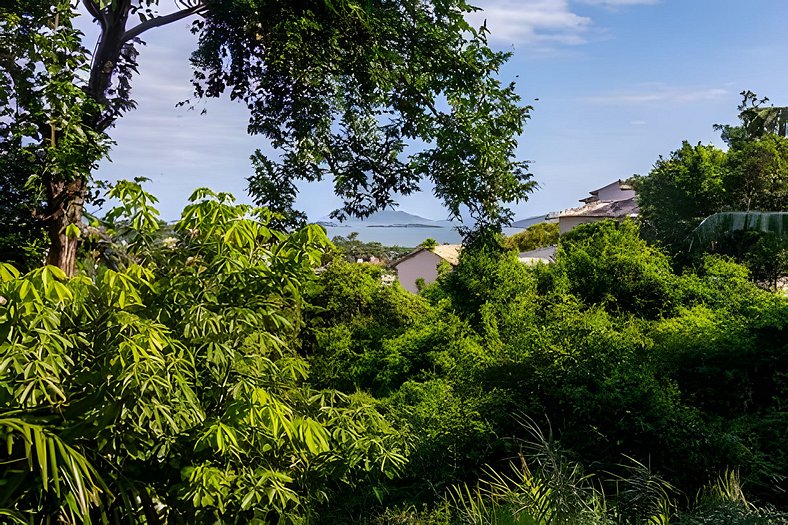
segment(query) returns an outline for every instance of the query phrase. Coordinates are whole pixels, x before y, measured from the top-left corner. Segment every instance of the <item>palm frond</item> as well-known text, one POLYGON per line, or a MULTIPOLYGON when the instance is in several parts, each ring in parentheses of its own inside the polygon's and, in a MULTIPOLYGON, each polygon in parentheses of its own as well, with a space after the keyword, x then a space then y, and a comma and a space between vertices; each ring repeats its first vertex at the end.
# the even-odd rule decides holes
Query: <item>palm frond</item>
MULTIPOLYGON (((94 468, 84 455, 64 442, 57 436, 41 425, 34 424, 17 417, 0 417, 0 435, 6 443, 6 468, 3 474, 6 479, 27 475, 33 472, 40 480, 40 490, 45 493, 52 493, 60 502, 63 513, 72 517, 71 522, 76 523, 88 522, 91 508, 99 505, 101 494, 109 495, 109 490, 94 468)), ((0 505, 12 502, 18 495, 11 489, 0 498, 0 505)), ((29 490, 29 484, 25 487, 29 490)))
POLYGON ((759 137, 766 133, 773 133, 782 136, 787 136, 788 118, 788 107, 784 106, 780 107, 775 107, 764 107, 751 108, 743 113, 747 118, 746 125, 746 129, 751 136, 759 137))

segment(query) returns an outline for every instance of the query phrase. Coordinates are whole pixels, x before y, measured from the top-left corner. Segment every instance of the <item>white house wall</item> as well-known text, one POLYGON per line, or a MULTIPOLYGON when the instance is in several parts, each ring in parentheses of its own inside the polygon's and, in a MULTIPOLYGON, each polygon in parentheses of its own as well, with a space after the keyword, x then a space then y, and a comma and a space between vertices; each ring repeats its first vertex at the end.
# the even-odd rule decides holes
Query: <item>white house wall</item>
POLYGON ((571 230, 577 226, 581 224, 596 222, 603 219, 604 221, 605 217, 584 217, 573 216, 569 217, 559 217, 559 231, 561 235, 571 230))
POLYGON ((620 201, 629 199, 635 197, 636 194, 634 190, 630 189, 625 190, 621 189, 619 183, 616 182, 598 190, 597 196, 599 201, 620 201))
POLYGON ((417 293, 418 289, 416 285, 416 280, 420 278, 424 279, 425 285, 435 281, 438 275, 437 268, 442 259, 430 251, 422 250, 411 257, 399 263, 396 267, 399 283, 406 289, 413 293, 417 293))

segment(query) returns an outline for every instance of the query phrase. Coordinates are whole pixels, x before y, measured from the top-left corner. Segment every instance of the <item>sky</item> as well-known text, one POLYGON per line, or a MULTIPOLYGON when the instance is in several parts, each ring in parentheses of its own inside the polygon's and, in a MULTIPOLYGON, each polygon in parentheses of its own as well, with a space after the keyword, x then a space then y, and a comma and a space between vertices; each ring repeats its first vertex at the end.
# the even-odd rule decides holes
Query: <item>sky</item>
MULTIPOLYGON (((522 101, 535 107, 518 143, 517 159, 527 161, 539 189, 526 201, 512 206, 518 219, 574 206, 587 192, 635 174, 647 174, 660 155, 667 156, 685 141, 723 146, 712 124, 736 122, 741 90, 750 90, 771 98, 776 105, 788 105, 788 69, 782 57, 788 55, 788 1, 779 0, 475 0, 483 10, 468 17, 477 26, 487 21, 493 48, 514 53, 500 74, 503 81, 515 81, 522 101)), ((186 21, 145 32, 140 57, 140 76, 133 80, 133 93, 139 107, 120 119, 110 135, 116 142, 108 161, 102 162, 95 177, 106 180, 143 176, 152 180, 145 187, 158 197, 163 219, 176 220, 193 189, 204 186, 232 193, 247 203, 246 178, 252 174, 249 158, 256 148, 270 151, 263 138, 246 135, 247 112, 244 106, 225 99, 200 102, 193 111, 175 105, 191 96, 189 55, 196 42, 186 21)), ((315 221, 339 206, 329 182, 301 186, 297 206, 315 221)), ((425 183, 422 192, 398 199, 399 209, 433 219, 445 219, 447 214, 425 183)), ((90 20, 83 16, 80 25, 91 38, 90 20)))

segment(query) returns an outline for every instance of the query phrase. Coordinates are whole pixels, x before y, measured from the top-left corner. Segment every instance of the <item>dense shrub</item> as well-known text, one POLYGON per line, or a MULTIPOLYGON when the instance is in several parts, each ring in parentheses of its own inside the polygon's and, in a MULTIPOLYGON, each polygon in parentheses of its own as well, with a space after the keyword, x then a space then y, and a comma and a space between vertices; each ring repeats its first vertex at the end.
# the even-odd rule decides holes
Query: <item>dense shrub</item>
POLYGON ((564 235, 561 241, 555 270, 569 280, 568 292, 578 296, 588 304, 604 305, 608 308, 631 313, 641 317, 652 318, 669 312, 675 303, 673 276, 668 257, 660 251, 639 238, 637 225, 631 221, 618 222, 605 221, 581 225, 564 235))
MULTIPOLYGON (((352 384, 384 396, 390 417, 413 432, 414 448, 406 477, 394 492, 405 502, 421 503, 431 487, 446 487, 459 480, 474 480, 485 462, 497 470, 514 451, 516 440, 527 438, 516 418, 526 414, 549 426, 568 453, 596 472, 626 474, 622 458, 631 457, 646 463, 687 495, 727 468, 738 468, 752 494, 780 505, 784 498, 777 488, 784 482, 786 421, 784 414, 786 363, 786 299, 753 286, 746 268, 726 258, 707 256, 696 270, 676 275, 667 256, 641 239, 635 223, 602 222, 583 226, 561 239, 556 264, 525 267, 511 253, 486 243, 464 251, 459 265, 421 293, 429 302, 424 312, 390 333, 378 332, 379 339, 360 339, 359 332, 346 331, 353 321, 343 321, 344 339, 359 355, 376 356, 365 365, 369 378, 352 384)), ((345 361, 336 354, 336 369, 345 361)))
POLYGON ((527 267, 495 241, 468 247, 454 271, 446 270, 418 296, 381 282, 381 267, 335 258, 321 228, 309 227, 287 234, 270 230, 267 211, 235 205, 229 195, 200 191, 165 239, 149 197, 134 183, 120 183, 112 193, 122 201, 105 226, 93 225, 80 276, 69 280, 55 268, 44 267, 22 276, 10 265, 0 265, 0 438, 5 439, 0 515, 22 522, 39 513, 72 523, 134 517, 140 523, 169 522, 436 523, 706 523, 710 520, 770 525, 784 519, 788 432, 788 298, 753 286, 747 268, 720 256, 704 257, 695 268, 676 275, 665 254, 641 241, 635 224, 603 222, 584 226, 561 239, 556 264, 527 267), (738 474, 715 482, 717 489, 700 489, 725 471, 738 474), (534 441, 550 446, 534 454, 534 441), (743 499, 745 489, 759 504, 743 499))
POLYGON ((559 235, 559 225, 556 223, 546 223, 542 222, 531 226, 520 232, 504 238, 504 246, 508 249, 520 252, 533 250, 558 244, 559 235))

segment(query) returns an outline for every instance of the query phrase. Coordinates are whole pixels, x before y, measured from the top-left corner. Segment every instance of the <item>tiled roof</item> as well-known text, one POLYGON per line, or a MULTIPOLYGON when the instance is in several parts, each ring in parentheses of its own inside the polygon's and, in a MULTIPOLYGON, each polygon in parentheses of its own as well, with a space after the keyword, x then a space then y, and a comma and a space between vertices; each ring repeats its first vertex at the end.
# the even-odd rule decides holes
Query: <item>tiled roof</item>
POLYGON ((459 256, 462 246, 458 244, 452 245, 439 245, 434 247, 431 251, 437 255, 451 264, 456 266, 459 262, 459 256))
MULTIPOLYGON (((455 266, 459 263, 459 256, 462 246, 458 244, 452 245, 436 245, 433 249, 429 250, 437 256, 455 266)), ((419 247, 404 256, 391 266, 395 267, 426 249, 421 247, 419 247)))
POLYGON ((559 217, 596 217, 613 218, 618 219, 628 217, 633 217, 638 215, 639 210, 635 197, 629 199, 618 201, 593 201, 579 207, 571 208, 560 211, 557 215, 559 217))

